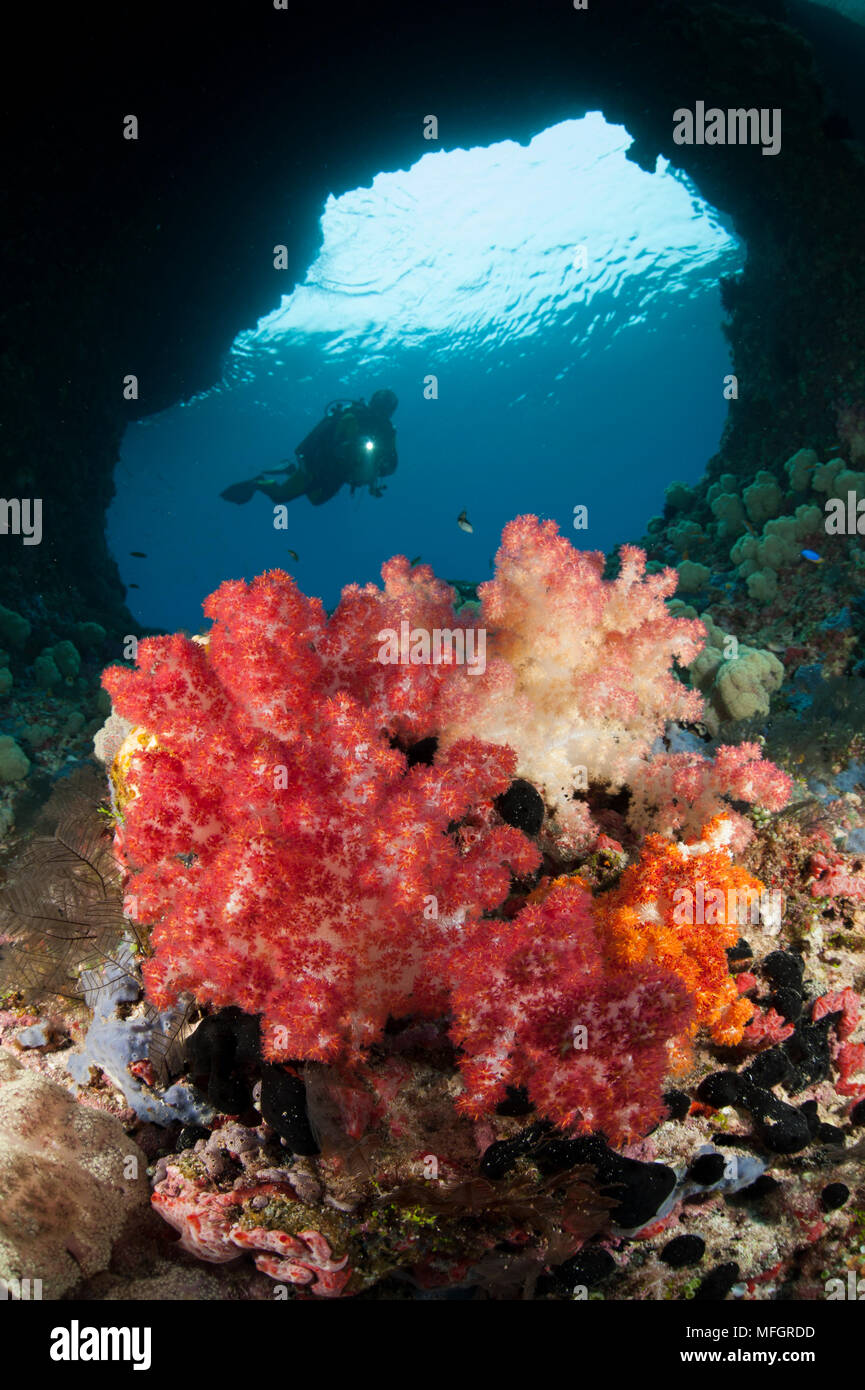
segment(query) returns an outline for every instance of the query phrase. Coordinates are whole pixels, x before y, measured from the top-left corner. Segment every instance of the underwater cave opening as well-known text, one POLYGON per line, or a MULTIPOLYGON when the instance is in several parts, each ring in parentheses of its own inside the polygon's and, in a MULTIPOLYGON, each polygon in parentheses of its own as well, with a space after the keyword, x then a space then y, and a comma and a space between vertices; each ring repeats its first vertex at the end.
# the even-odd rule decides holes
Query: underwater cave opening
POLYGON ((743 265, 744 247, 684 175, 661 158, 651 174, 626 158, 631 135, 596 112, 547 128, 524 145, 507 140, 482 148, 424 151, 410 169, 378 173, 369 185, 329 197, 321 217, 321 247, 303 282, 231 346, 221 381, 205 393, 129 427, 124 438, 107 532, 136 616, 147 627, 198 629, 201 600, 223 580, 283 567, 330 608, 346 583, 376 581, 381 563, 395 553, 421 557, 442 577, 476 582, 489 577, 503 524, 521 512, 553 517, 570 532, 577 508, 586 508, 588 525, 573 538, 579 546, 608 550, 621 540, 639 540, 671 480, 697 481, 718 444, 727 409, 723 383, 730 368, 718 281, 743 265), (300 496, 277 525, 273 504, 261 493, 237 507, 218 496, 226 486, 282 466, 334 398, 368 398, 381 386, 395 390, 398 466, 380 497, 344 488, 322 507, 300 496))

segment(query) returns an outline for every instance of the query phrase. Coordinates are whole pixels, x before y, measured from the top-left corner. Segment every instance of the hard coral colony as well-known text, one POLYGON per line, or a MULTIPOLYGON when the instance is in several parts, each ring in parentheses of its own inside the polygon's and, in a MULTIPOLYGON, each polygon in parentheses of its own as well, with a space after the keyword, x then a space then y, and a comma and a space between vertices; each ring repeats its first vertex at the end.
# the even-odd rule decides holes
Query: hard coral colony
MULTIPOLYGON (((750 833, 742 802, 776 810, 786 804, 790 782, 751 745, 720 749, 715 759, 658 749, 667 720, 698 721, 703 701, 673 671, 698 656, 704 631, 700 622, 670 615, 664 600, 675 590, 675 571, 646 575, 642 552, 625 546, 617 578, 603 579, 603 555, 577 552, 550 523, 522 516, 505 529, 493 579, 479 588, 480 606, 453 611, 454 592, 426 567, 397 557, 383 567, 384 588, 348 586, 331 618, 282 571, 223 585, 204 605, 212 626, 205 638, 165 637, 142 640, 135 670, 111 667, 103 677, 116 711, 133 725, 112 766, 117 852, 126 871, 126 914, 152 931, 143 973, 148 996, 161 1009, 191 995, 198 1005, 261 1016, 262 1055, 271 1063, 328 1063, 350 1089, 393 1020, 447 1020, 460 1074, 455 1110, 480 1124, 516 1088, 564 1135, 599 1133, 615 1146, 638 1141, 664 1116, 664 1077, 686 1066, 699 1027, 727 1046, 739 1042, 755 1008, 737 992, 724 953, 739 937, 737 917, 681 922, 676 889, 758 893, 761 886, 732 860, 750 833), (380 661, 383 633, 411 629, 486 633, 487 669, 470 670, 445 648, 427 663, 380 661), (631 861, 614 888, 593 893, 574 861, 612 846, 624 861, 624 844, 631 861)), ((340 1292, 343 1277, 306 1230, 278 1247, 258 1238, 259 1266, 275 1274, 293 1260, 328 1273, 321 1291, 340 1292)), ((223 1234, 236 1254, 239 1231, 219 1208, 223 1234)))

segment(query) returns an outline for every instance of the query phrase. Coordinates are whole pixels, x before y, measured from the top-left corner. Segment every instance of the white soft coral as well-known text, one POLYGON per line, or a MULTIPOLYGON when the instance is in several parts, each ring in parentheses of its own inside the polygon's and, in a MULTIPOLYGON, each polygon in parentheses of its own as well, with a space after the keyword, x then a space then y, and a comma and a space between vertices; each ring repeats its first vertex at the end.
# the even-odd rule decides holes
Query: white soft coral
POLYGON ((615 792, 629 782, 668 720, 693 721, 701 716, 702 700, 673 676, 673 661, 688 665, 700 651, 705 633, 700 622, 671 616, 664 601, 677 587, 675 569, 646 576, 644 553, 632 546, 622 547, 620 573, 614 580, 603 580, 604 556, 599 552, 577 552, 551 522, 524 515, 506 526, 496 561, 496 577, 478 588, 482 606, 478 622, 487 630, 488 665, 483 675, 466 671, 448 687, 447 704, 441 711, 441 741, 445 745, 471 735, 516 749, 519 774, 539 788, 564 835, 572 839, 588 832, 588 817, 572 796, 589 782, 615 792))

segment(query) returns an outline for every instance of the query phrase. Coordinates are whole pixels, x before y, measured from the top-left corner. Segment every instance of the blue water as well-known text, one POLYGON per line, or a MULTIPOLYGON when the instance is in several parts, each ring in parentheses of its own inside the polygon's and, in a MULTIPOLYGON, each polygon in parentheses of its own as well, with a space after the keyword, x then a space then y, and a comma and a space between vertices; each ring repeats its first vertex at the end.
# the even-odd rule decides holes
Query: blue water
POLYGON ((293 286, 273 312, 237 339, 214 390, 130 428, 124 438, 108 537, 130 591, 128 605, 142 624, 169 630, 202 626, 201 600, 222 581, 283 566, 331 608, 345 583, 376 580, 382 561, 395 553, 424 557, 443 578, 486 579, 504 523, 524 511, 556 518, 579 545, 599 550, 641 535, 672 479, 697 480, 718 443, 727 409, 722 382, 729 369, 717 280, 741 266, 745 254, 732 233, 681 175, 663 165, 649 175, 625 159, 629 135, 597 114, 544 131, 525 147, 506 141, 487 149, 429 152, 409 170, 381 173, 369 188, 340 192, 322 210, 322 248, 302 286, 293 286), (220 490, 288 458, 334 397, 368 397, 381 385, 396 391, 398 467, 381 499, 347 490, 317 509, 304 497, 289 505, 289 530, 274 530, 272 504, 260 493, 243 508, 222 501, 220 490), (589 531, 572 530, 574 506, 589 506, 589 531), (475 529, 468 535, 455 522, 463 508, 475 529), (437 399, 424 398, 429 375, 437 378, 437 399))

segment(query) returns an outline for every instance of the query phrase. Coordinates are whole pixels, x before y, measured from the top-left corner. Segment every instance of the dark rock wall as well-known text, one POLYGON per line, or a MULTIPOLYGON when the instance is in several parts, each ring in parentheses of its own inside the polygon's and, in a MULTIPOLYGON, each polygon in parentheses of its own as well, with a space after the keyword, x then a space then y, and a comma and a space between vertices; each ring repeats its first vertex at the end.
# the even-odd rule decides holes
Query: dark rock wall
POLYGON ((395 3, 292 4, 285 13, 264 2, 185 6, 150 0, 143 7, 67 7, 52 3, 32 11, 10 57, 8 227, 0 328, 4 496, 43 497, 45 538, 39 547, 0 537, 0 598, 15 608, 39 605, 130 631, 118 574, 104 541, 104 517, 124 426, 211 385, 235 333, 269 310, 303 275, 318 245, 318 218, 326 195, 367 183, 383 168, 405 167, 433 147, 420 137, 425 114, 439 116, 441 148, 512 138, 524 140, 553 122, 599 108, 635 136, 632 156, 649 169, 661 152, 689 172, 709 201, 731 216, 748 245, 748 269, 726 293, 740 398, 733 404, 722 448, 725 469, 743 474, 778 464, 801 443, 833 443, 835 401, 865 397, 865 258, 852 255, 865 226, 865 165, 860 148, 829 122, 808 42, 781 22, 783 4, 716 5, 706 0, 593 0, 578 13, 563 0, 445 0, 430 7, 395 3), (674 146, 671 113, 702 98, 709 105, 783 108, 783 153, 765 158, 757 148, 674 146), (120 123, 131 112, 141 121, 138 142, 123 141, 120 123), (273 270, 272 246, 287 241, 291 268, 273 270), (121 378, 135 372, 141 399, 124 403, 121 378))

